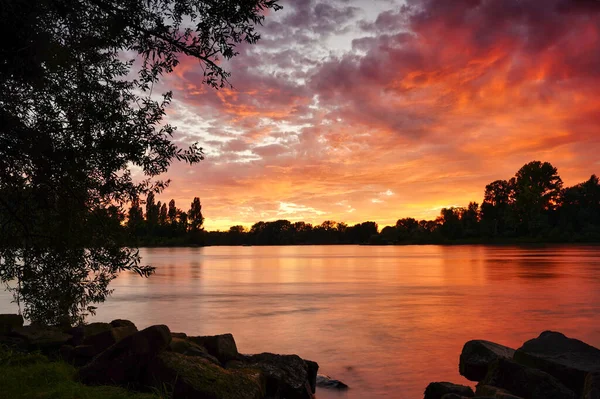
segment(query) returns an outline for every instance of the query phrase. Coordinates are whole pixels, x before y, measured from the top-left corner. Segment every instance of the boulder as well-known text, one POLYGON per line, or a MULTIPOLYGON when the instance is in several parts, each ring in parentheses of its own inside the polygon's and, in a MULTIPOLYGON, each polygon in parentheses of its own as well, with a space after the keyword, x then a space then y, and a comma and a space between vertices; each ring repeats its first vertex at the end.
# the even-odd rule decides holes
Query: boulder
POLYGON ((515 352, 514 359, 518 363, 544 371, 552 375, 577 394, 581 394, 588 373, 600 370, 600 350, 579 340, 567 337, 559 332, 545 331, 537 338, 528 341, 515 352))
POLYGON ((424 399, 441 399, 444 395, 451 394, 456 394, 460 396, 469 398, 474 397, 474 393, 471 387, 451 383, 449 382, 432 382, 426 387, 424 395, 424 399))
POLYGON ((599 371, 594 373, 590 373, 586 378, 583 390, 582 399, 600 399, 600 375, 599 371))
POLYGON ((221 334, 223 335, 189 337, 186 339, 196 344, 205 348, 209 354, 215 357, 223 364, 231 360, 235 360, 238 356, 238 352, 236 344, 232 334, 221 334))
POLYGON ((117 319, 110 322, 110 325, 115 328, 126 327, 133 329, 137 332, 137 328, 134 323, 128 320, 121 319, 117 319))
POLYGON ((0 314, 0 334, 9 334, 12 329, 17 328, 23 327, 23 323, 24 321, 22 316, 18 314, 0 314))
POLYGON ((529 368, 510 360, 500 358, 491 364, 487 375, 480 384, 494 386, 506 390, 514 395, 524 397, 528 399, 575 399, 576 395, 551 375, 540 370, 529 368))
POLYGON ((318 363, 310 360, 304 359, 304 360, 308 367, 308 379, 311 390, 313 394, 316 392, 317 380, 317 375, 319 367, 318 363))
POLYGON ((208 353, 206 349, 186 339, 179 338, 173 337, 173 334, 171 334, 172 338, 169 348, 173 352, 181 354, 188 356, 194 356, 201 357, 215 364, 220 365, 220 363, 218 359, 208 353))
POLYGON ((172 340, 168 327, 164 325, 155 325, 126 337, 95 357, 90 363, 80 369, 78 373, 78 379, 86 384, 95 385, 121 385, 134 386, 140 382, 148 365, 154 360, 159 353, 167 348, 172 340))
POLYGON ((293 399, 312 399, 313 395, 311 385, 309 379, 309 367, 305 361, 296 355, 279 355, 268 353, 259 354, 245 357, 241 362, 230 362, 231 368, 237 368, 241 367, 260 370, 266 379, 266 385, 267 397, 293 399))
POLYGON ((173 338, 179 338, 183 339, 187 338, 187 334, 186 333, 178 332, 172 332, 171 334, 173 338))
POLYGON ((488 385, 478 384, 475 391, 476 397, 487 396, 487 397, 512 399, 513 398, 518 398, 506 390, 494 386, 488 385))
POLYGON ((94 356, 98 354, 125 338, 137 332, 135 326, 113 327, 109 324, 110 328, 93 335, 86 336, 81 345, 93 347, 94 349, 94 356))
POLYGON ((344 383, 338 380, 333 379, 327 375, 323 375, 319 374, 316 378, 316 386, 326 389, 341 390, 347 390, 348 386, 344 383))
POLYGON ((265 394, 265 382, 259 370, 245 369, 227 370, 202 358, 186 356, 175 352, 161 352, 147 368, 147 385, 155 387, 160 390, 166 385, 169 389, 173 398, 182 399, 263 399, 265 394))
POLYGON ((463 348, 460 356, 459 365, 459 373, 471 381, 481 381, 487 373, 489 365, 498 358, 512 359, 516 350, 493 342, 482 340, 471 340, 466 343, 463 348))
POLYGON ((19 338, 25 341, 28 350, 38 350, 47 354, 54 354, 58 352, 62 346, 67 344, 71 341, 72 336, 63 332, 60 328, 37 325, 30 325, 21 327, 13 328, 11 332, 11 336, 19 338))

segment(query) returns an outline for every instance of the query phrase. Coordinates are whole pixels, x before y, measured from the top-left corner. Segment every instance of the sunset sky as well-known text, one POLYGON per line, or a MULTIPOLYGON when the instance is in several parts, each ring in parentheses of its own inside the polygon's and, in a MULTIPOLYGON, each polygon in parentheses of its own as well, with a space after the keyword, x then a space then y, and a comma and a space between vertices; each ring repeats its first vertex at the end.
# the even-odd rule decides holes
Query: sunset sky
POLYGON ((234 89, 213 90, 203 85, 200 64, 188 58, 163 82, 163 90, 173 90, 175 100, 168 111, 168 121, 178 127, 175 139, 183 145, 196 141, 206 150, 206 160, 192 167, 175 163, 168 175, 173 183, 158 199, 175 199, 178 207, 187 210, 194 195, 201 197, 206 229, 227 229, 232 225, 280 219, 318 223, 328 219, 351 224, 371 220, 383 227, 402 217, 435 218, 442 207, 466 205, 470 201, 482 201, 484 186, 493 180, 510 178, 524 163, 534 160, 550 161, 568 186, 579 182, 600 171, 600 0, 406 0, 280 0, 283 10, 268 15, 260 31, 263 37, 257 45, 239 47, 240 55, 226 64, 234 89))

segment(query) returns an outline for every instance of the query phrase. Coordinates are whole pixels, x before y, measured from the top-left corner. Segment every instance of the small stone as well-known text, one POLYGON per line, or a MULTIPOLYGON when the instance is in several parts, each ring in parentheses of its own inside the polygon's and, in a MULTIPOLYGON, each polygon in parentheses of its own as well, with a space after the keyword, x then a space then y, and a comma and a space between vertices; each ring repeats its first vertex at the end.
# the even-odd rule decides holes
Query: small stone
POLYGON ((223 335, 189 337, 186 339, 196 344, 205 348, 209 354, 217 358, 222 364, 226 364, 229 360, 235 360, 238 356, 238 352, 236 344, 232 334, 221 334, 223 335))
POLYGON ((327 375, 323 375, 319 374, 316 378, 316 385, 320 388, 336 390, 346 390, 350 387, 344 383, 338 380, 333 379, 327 375))

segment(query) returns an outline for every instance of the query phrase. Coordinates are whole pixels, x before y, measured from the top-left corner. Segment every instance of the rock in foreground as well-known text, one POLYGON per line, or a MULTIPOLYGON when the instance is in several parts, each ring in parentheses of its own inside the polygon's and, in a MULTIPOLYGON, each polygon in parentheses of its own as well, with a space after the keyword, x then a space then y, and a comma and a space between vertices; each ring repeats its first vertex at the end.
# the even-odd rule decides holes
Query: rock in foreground
POLYGON ((243 368, 232 370, 227 370, 205 359, 187 356, 172 352, 162 352, 150 364, 147 371, 147 385, 153 386, 160 390, 165 384, 171 388, 173 398, 182 399, 259 399, 264 398, 266 389, 265 380, 260 370, 243 368))
POLYGON ((474 393, 471 387, 451 383, 449 382, 433 382, 428 385, 425 391, 424 395, 424 399, 442 399, 443 396, 449 394, 456 394, 462 397, 474 397, 474 393))
POLYGON ((157 355, 169 346, 171 339, 169 328, 163 324, 149 327, 125 338, 98 355, 88 364, 80 369, 78 376, 81 381, 90 385, 115 385, 134 386, 143 380, 147 365, 151 363, 157 355))
POLYGON ((344 383, 338 380, 332 378, 326 375, 319 374, 316 378, 316 386, 327 389, 340 390, 346 390, 350 387, 344 383))
POLYGON ((537 338, 528 341, 515 352, 514 359, 518 363, 544 371, 552 375, 577 394, 581 394, 587 375, 591 372, 600 371, 600 350, 589 345, 579 340, 567 337, 559 332, 545 331, 537 338))
POLYGON ((529 368, 510 360, 504 359, 498 359, 492 364, 482 384, 501 388, 515 395, 530 399, 576 399, 575 393, 570 390, 549 374, 537 369, 529 368))
POLYGON ((507 359, 511 359, 516 351, 511 348, 488 341, 482 340, 473 340, 467 342, 464 346, 461 353, 459 363, 459 373, 471 381, 480 381, 486 377, 489 365, 499 358, 507 359))

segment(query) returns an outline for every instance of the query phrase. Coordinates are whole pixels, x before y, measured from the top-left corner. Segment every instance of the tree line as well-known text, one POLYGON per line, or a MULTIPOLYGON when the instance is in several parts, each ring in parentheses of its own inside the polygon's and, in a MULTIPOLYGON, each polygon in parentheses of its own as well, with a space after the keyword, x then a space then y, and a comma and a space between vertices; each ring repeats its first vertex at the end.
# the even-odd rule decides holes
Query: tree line
MULTIPOLYGON (((598 177, 593 175, 586 181, 565 189, 556 168, 548 162, 533 161, 524 165, 510 180, 498 180, 486 185, 482 203, 470 202, 466 207, 451 207, 443 209, 435 220, 399 219, 394 226, 386 226, 380 232, 377 223, 369 221, 350 226, 343 222, 325 221, 319 225, 283 220, 256 223, 249 229, 239 225, 231 227, 228 231, 203 231, 191 229, 191 209, 186 215, 175 208, 174 201, 170 201, 168 211, 166 204, 155 206, 153 197, 146 201, 146 236, 138 236, 146 239, 138 242, 144 245, 188 244, 205 245, 293 245, 316 244, 425 244, 470 242, 600 242, 600 185, 598 177), (153 239, 147 239, 149 231, 156 232, 153 239), (160 208, 158 218, 155 211, 160 208)), ((142 218, 141 208, 135 203, 133 215, 136 221, 142 218)), ((200 203, 197 197, 191 207, 198 200, 197 207, 200 213, 200 203)))

